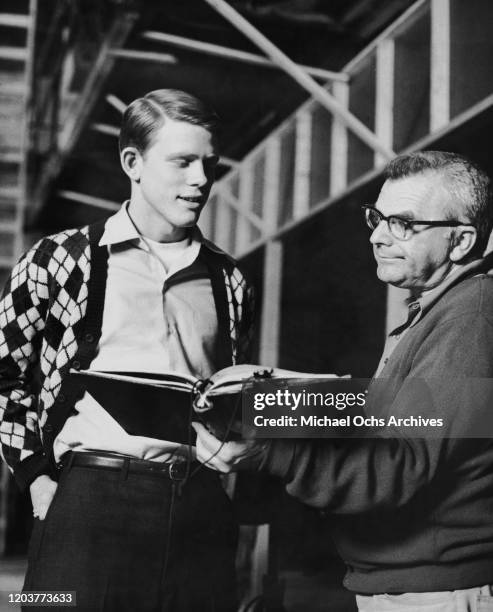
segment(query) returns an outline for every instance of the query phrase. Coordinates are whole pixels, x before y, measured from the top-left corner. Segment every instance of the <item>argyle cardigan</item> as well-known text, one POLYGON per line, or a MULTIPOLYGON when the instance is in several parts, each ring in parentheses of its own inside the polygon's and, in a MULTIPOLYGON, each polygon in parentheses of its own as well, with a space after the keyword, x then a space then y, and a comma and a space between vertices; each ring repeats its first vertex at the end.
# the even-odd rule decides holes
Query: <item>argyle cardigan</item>
MULTIPOLYGON (((13 270, 0 301, 0 446, 3 457, 21 488, 25 488, 40 474, 53 472, 52 445, 82 391, 71 382, 74 377, 67 377, 70 368, 86 369, 94 357, 101 331, 107 268, 108 248, 97 246, 105 224, 100 223, 80 229, 68 230, 42 239, 22 257, 13 270)), ((200 252, 209 270, 217 314, 219 331, 224 341, 218 343, 221 367, 248 361, 253 319, 252 291, 232 258, 209 248, 205 240, 200 252)))

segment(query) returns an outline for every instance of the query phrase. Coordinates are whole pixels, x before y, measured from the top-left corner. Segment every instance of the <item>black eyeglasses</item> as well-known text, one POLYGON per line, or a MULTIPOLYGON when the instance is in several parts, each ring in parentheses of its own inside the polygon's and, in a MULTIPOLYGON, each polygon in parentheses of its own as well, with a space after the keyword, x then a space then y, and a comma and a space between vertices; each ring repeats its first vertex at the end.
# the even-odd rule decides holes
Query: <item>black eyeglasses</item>
POLYGON ((381 221, 386 221, 390 231, 394 237, 400 240, 406 240, 410 239, 414 232, 412 228, 416 225, 426 225, 434 227, 456 227, 462 225, 473 225, 456 220, 431 221, 425 220, 409 220, 395 215, 385 216, 373 206, 365 205, 361 207, 363 209, 367 226, 373 231, 377 228, 381 221))

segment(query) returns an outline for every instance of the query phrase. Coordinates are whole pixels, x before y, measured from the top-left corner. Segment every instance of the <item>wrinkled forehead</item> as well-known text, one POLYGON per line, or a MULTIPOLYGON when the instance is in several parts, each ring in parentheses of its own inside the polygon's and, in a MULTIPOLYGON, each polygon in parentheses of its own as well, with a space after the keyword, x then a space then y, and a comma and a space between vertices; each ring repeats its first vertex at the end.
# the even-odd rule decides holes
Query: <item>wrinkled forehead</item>
POLYGON ((435 172, 430 172, 392 180, 387 180, 384 184, 377 199, 376 206, 384 215, 404 215, 416 218, 433 219, 441 219, 450 211, 452 204, 450 195, 445 186, 443 176, 435 172))

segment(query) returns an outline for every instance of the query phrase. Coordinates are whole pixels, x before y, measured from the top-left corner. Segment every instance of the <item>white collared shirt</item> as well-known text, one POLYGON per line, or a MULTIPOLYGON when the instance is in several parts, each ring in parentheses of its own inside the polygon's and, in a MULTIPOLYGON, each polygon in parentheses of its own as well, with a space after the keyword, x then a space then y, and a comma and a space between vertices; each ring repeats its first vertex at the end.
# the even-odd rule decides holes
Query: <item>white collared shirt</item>
MULTIPOLYGON (((178 372, 202 378, 208 377, 216 370, 214 349, 218 326, 211 284, 209 278, 198 278, 180 281, 175 275, 192 264, 198 256, 203 239, 197 227, 184 241, 172 243, 160 243, 141 237, 132 222, 124 205, 117 213, 108 219, 99 245, 109 248, 108 270, 101 336, 96 354, 89 369, 125 372, 178 372)), ((54 450, 57 461, 66 450, 80 451, 95 450, 119 453, 145 459, 164 461, 180 446, 174 443, 151 438, 128 435, 120 426, 89 394, 85 394, 75 407, 78 412, 69 418, 55 441, 54 450)))

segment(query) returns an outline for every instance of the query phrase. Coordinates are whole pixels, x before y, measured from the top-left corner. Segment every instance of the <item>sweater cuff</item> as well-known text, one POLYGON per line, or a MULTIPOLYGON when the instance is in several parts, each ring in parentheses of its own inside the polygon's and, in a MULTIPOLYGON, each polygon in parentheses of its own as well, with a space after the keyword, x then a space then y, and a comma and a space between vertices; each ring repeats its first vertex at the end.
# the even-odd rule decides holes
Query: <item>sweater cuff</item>
POLYGON ((269 446, 267 447, 265 456, 260 467, 260 471, 266 472, 272 475, 285 479, 288 477, 296 452, 296 442, 292 440, 276 439, 270 441, 269 446))
POLYGON ((39 450, 17 464, 14 469, 13 474, 15 480, 21 491, 26 490, 33 481, 39 476, 43 474, 50 475, 52 472, 49 459, 43 451, 39 450))

